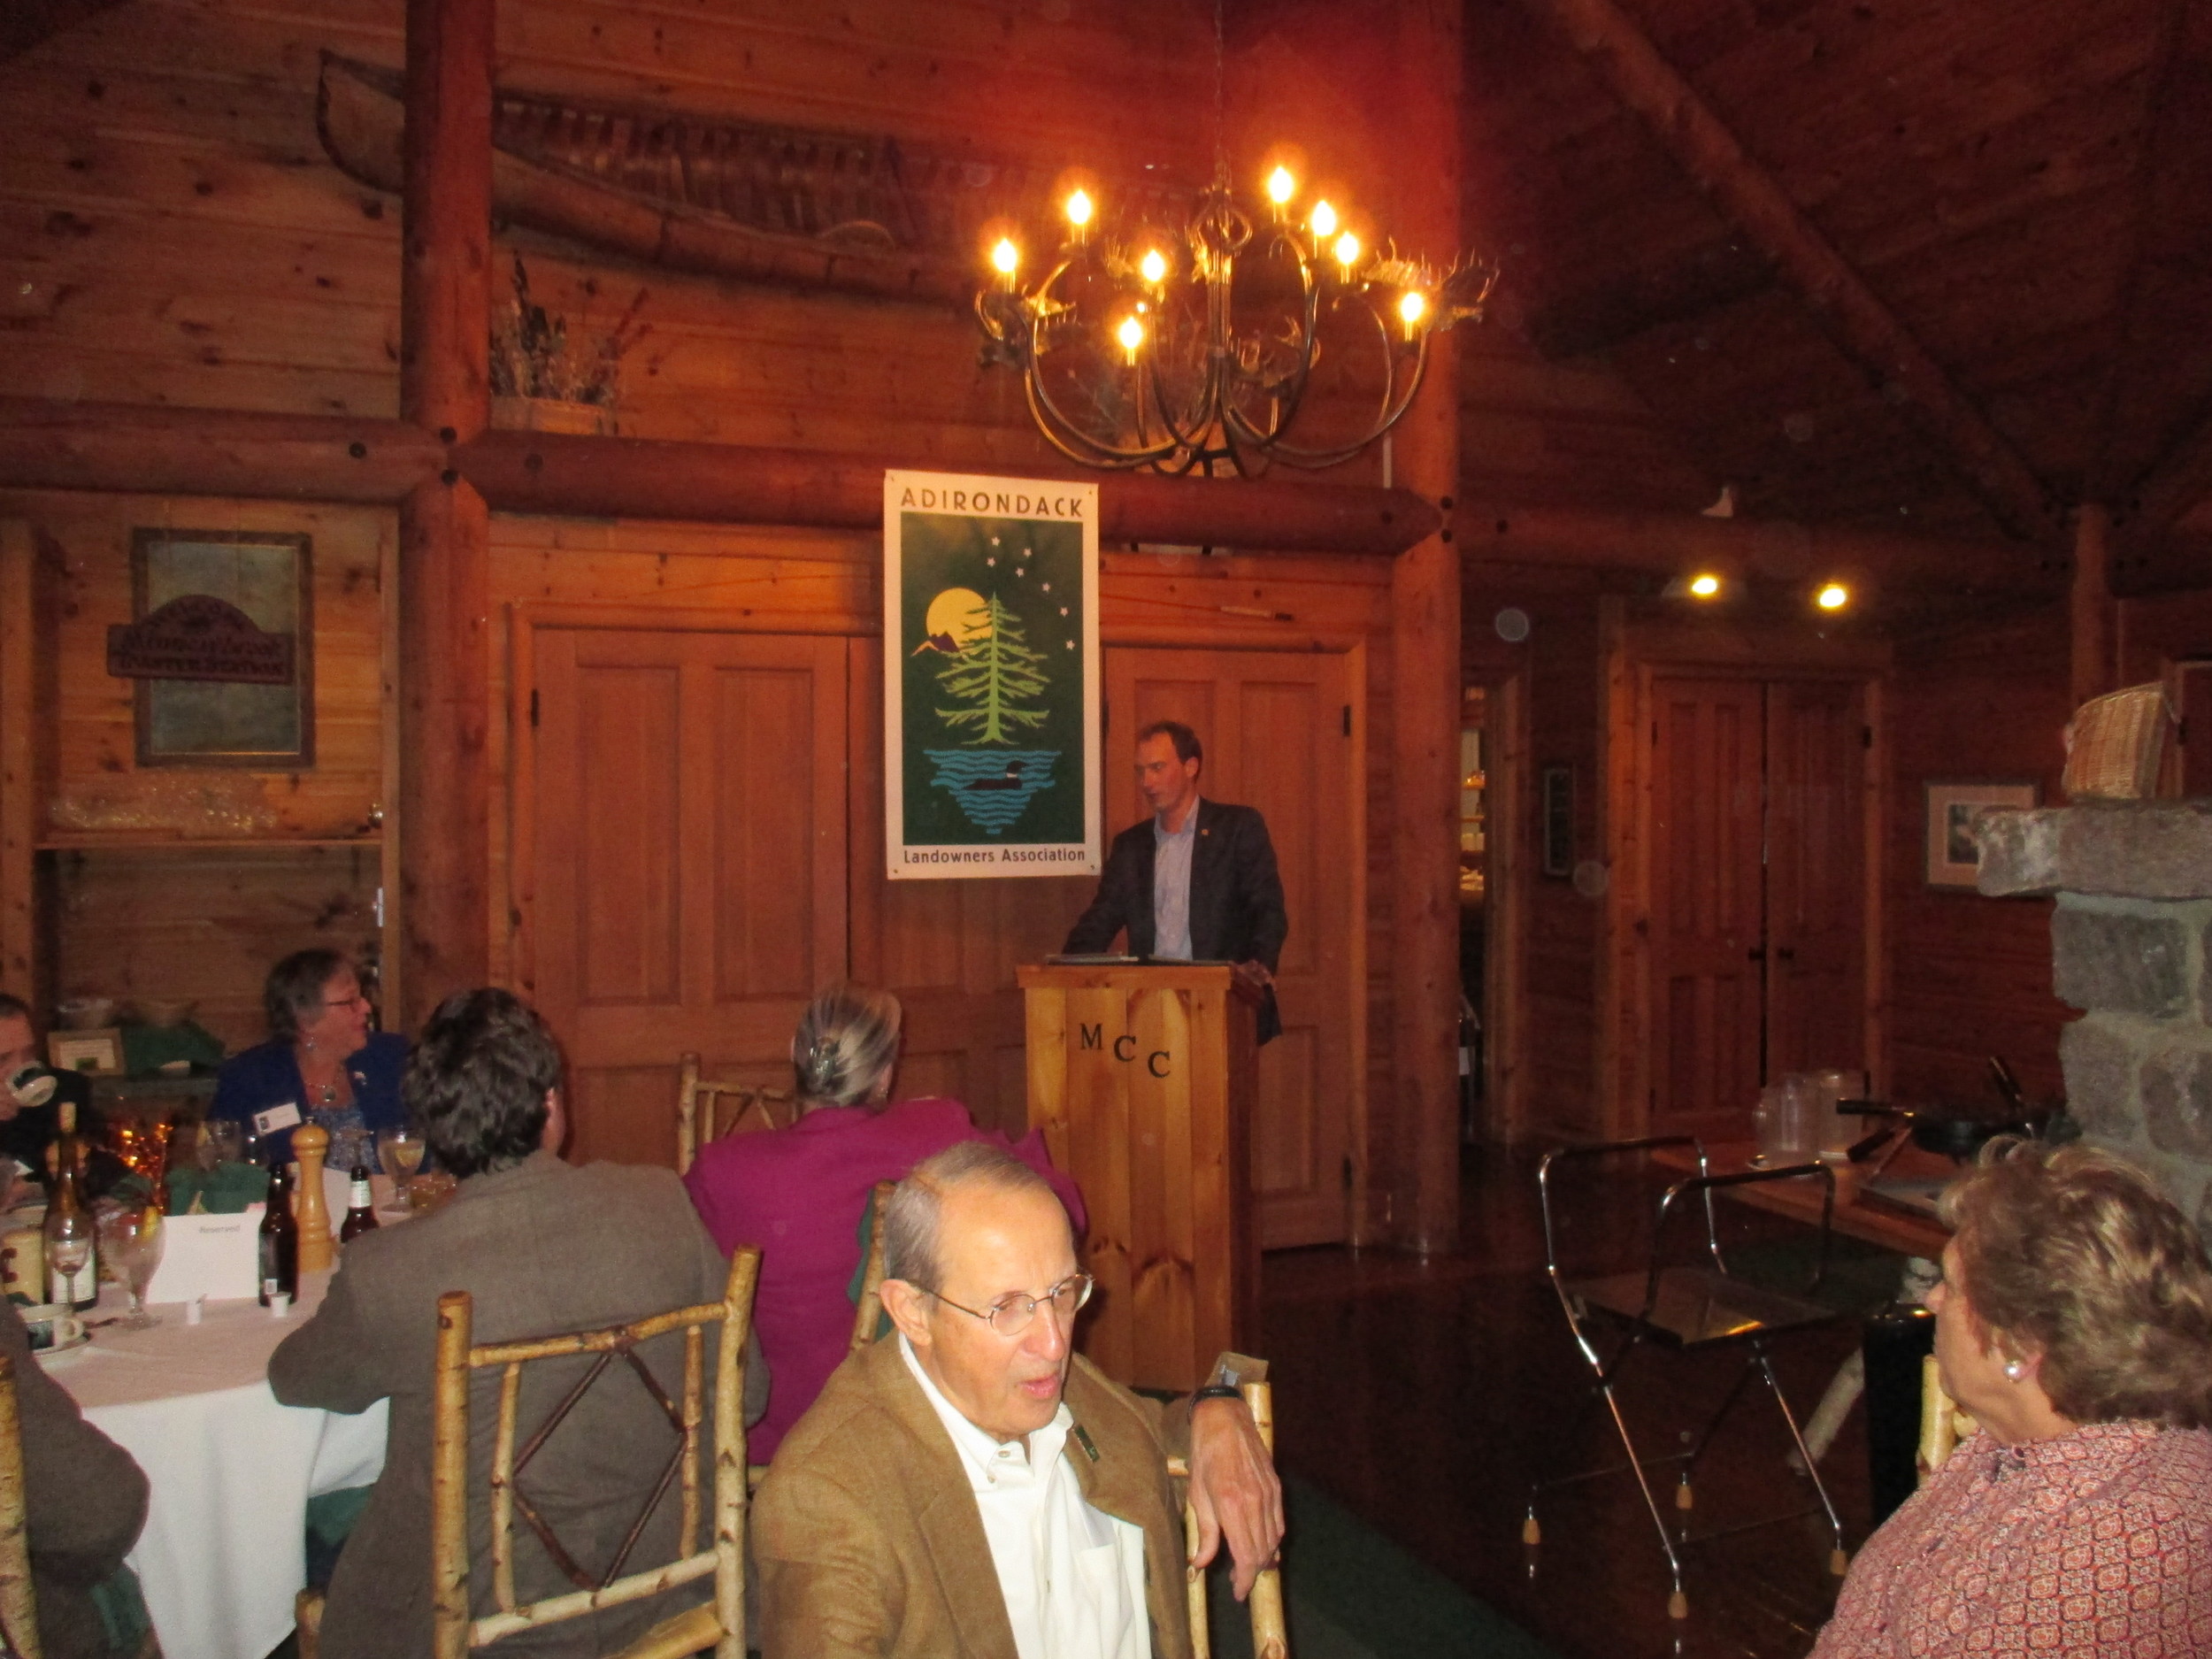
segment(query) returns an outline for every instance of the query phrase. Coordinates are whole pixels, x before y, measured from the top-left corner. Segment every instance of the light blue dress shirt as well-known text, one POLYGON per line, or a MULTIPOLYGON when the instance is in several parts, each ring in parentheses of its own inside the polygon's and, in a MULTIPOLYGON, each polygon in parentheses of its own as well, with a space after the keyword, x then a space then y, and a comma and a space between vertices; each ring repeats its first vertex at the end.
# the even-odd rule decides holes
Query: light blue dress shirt
POLYGON ((1168 832, 1160 815, 1155 818, 1156 858, 1153 879, 1153 903, 1155 917, 1155 955, 1163 958, 1190 959, 1194 955, 1190 934, 1189 889, 1200 805, 1194 798, 1180 831, 1168 832))

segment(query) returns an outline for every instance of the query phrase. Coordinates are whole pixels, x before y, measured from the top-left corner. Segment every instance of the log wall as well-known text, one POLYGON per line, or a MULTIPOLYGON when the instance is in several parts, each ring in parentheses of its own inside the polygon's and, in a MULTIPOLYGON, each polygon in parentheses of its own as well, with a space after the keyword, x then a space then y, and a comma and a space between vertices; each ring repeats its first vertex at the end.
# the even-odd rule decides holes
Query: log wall
MULTIPOLYGON (((399 203, 338 173, 317 140, 313 100, 322 50, 398 65, 403 0, 126 0, 0 67, 0 318, 10 347, 10 392, 54 400, 391 418, 399 412, 399 203)), ((1098 8, 992 0, 860 0, 825 23, 764 0, 695 11, 612 0, 536 0, 502 7, 498 50, 503 85, 973 147, 1033 161, 1133 167, 1166 133, 1202 150, 1211 79, 1210 9, 1177 0, 1098 8)), ((628 434, 883 454, 906 465, 1015 469, 1046 458, 1010 375, 979 368, 972 320, 955 311, 749 287, 595 259, 578 248, 500 229, 493 243, 498 279, 520 252, 538 297, 586 330, 632 304, 649 331, 626 363, 617 426, 628 434)), ((1366 640, 1371 1153, 1393 1157, 1390 806, 1393 718, 1386 566, 1322 558, 1204 565, 1116 555, 1105 581, 1109 639, 1279 646, 1299 629, 1223 613, 1225 602, 1357 630, 1366 640)), ((874 538, 503 518, 493 528, 493 602, 724 608, 741 626, 782 614, 864 637, 875 630, 874 538)), ((1512 501, 1685 508, 1709 500, 1716 488, 1608 371, 1545 364, 1505 326, 1459 334, 1461 495, 1512 501)), ((338 839, 387 799, 376 664, 395 641, 358 629, 342 595, 318 618, 358 636, 318 645, 324 754, 314 773, 259 793, 232 774, 181 805, 118 758, 115 698, 76 692, 59 709, 52 811, 81 825, 157 819, 181 833, 338 839)), ((234 1041, 250 1038, 257 967, 291 945, 303 914, 355 929, 374 888, 354 857, 296 849, 166 889, 116 851, 39 856, 84 929, 48 959, 62 978, 162 979, 159 956, 142 964, 107 927, 135 916, 154 940, 208 912, 231 941, 196 959, 234 964, 208 1002, 234 1041), (221 896, 296 852, 263 910, 221 896)), ((956 951, 915 919, 854 895, 853 964, 926 1000, 932 985, 1011 984, 1002 968, 1050 940, 1071 896, 1017 902, 979 888, 960 898, 956 951)), ((1563 1123, 1595 1122, 1588 1057, 1592 905, 1554 881, 1531 906, 1533 1085, 1563 1123)), ((1541 598, 1526 687, 1535 757, 1596 761, 1595 591, 1580 577, 1578 598, 1541 598)), ((389 515, 226 503, 165 503, 166 521, 139 504, 51 495, 28 504, 62 547, 126 547, 133 521, 311 528, 357 567, 395 534, 389 515)), ((1003 1121, 1014 1070, 948 1037, 917 1056, 910 1086, 957 1083, 1003 1121)), ((503 972, 510 946, 503 818, 489 832, 492 972, 503 972)), ((507 759, 503 619, 487 643, 494 764, 507 759)), ((64 678, 78 679, 94 625, 88 615, 64 643, 64 678)), ((1390 460, 1379 449, 1341 472, 1347 481, 1378 481, 1390 460)), ((1596 847, 1594 769, 1578 799, 1596 847)))
POLYGON ((1978 620, 1898 641, 1888 709, 1893 763, 1888 873, 1892 1076, 1899 1099, 1989 1100, 1984 1062, 1991 1052, 2005 1055, 2031 1094, 2058 1094, 2063 1087, 2057 1063, 2057 1030, 2074 1015, 2051 992, 2050 901, 1992 898, 1925 884, 1924 785, 1931 780, 2035 780, 2046 803, 2062 803, 2062 729, 2070 715, 2068 613, 2059 606, 2006 618, 1978 620))

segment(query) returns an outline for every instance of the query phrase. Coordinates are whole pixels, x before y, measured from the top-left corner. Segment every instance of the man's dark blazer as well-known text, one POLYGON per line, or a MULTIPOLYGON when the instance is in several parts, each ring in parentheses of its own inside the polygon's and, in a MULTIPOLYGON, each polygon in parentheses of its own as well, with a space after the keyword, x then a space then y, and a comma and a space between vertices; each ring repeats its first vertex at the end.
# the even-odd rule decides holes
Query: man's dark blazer
MULTIPOLYGON (((1202 796, 1198 804, 1197 835, 1192 856, 1188 918, 1193 956, 1200 960, 1258 961, 1273 973, 1288 929, 1284 895, 1274 853, 1263 815, 1255 808, 1216 803, 1202 796)), ((1116 836, 1094 901, 1071 928, 1063 949, 1071 954, 1109 950, 1117 933, 1125 930, 1129 952, 1149 956, 1156 948, 1153 881, 1156 851, 1154 818, 1149 817, 1116 836)), ((1256 1038, 1263 1044, 1281 1032, 1279 1011, 1271 986, 1259 1011, 1256 1038)))

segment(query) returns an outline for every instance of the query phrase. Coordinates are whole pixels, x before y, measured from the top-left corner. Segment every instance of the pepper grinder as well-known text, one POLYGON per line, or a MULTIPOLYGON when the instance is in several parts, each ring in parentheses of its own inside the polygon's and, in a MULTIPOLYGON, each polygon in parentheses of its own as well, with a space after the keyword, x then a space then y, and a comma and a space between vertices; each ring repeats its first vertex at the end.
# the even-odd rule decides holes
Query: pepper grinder
POLYGON ((292 1202, 297 1233, 297 1270, 302 1274, 328 1271, 334 1263, 335 1253, 323 1179, 323 1171, 329 1142, 328 1131, 311 1123, 294 1130, 291 1148, 299 1166, 300 1179, 292 1202))

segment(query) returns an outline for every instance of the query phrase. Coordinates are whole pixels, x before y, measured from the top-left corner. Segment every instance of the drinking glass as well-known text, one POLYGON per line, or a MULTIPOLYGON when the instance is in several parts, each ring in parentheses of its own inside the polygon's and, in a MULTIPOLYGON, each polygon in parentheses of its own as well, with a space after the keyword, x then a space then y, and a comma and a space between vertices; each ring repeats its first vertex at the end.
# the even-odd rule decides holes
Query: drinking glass
POLYGON ((160 1210, 150 1205, 125 1209, 101 1219, 100 1233, 104 1257, 116 1263, 130 1294, 130 1310, 119 1321, 126 1329, 147 1329, 159 1321, 145 1309, 144 1296, 164 1253, 164 1233, 160 1210))
POLYGON ((104 1132, 109 1149, 130 1170, 146 1181, 157 1205, 166 1200, 165 1171, 174 1122, 166 1117, 147 1118, 117 1116, 108 1120, 104 1132))
POLYGON ((413 1179, 425 1157, 426 1148, 419 1133, 408 1125, 380 1130, 377 1136, 380 1156, 385 1172, 392 1177, 398 1197, 404 1202, 409 1200, 413 1179))
POLYGON ((204 1124, 204 1138, 211 1145, 217 1163, 242 1163, 246 1161, 246 1125, 235 1118, 211 1118, 204 1124))

